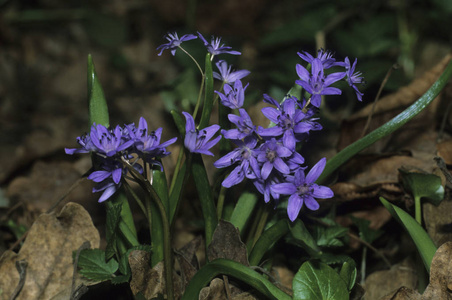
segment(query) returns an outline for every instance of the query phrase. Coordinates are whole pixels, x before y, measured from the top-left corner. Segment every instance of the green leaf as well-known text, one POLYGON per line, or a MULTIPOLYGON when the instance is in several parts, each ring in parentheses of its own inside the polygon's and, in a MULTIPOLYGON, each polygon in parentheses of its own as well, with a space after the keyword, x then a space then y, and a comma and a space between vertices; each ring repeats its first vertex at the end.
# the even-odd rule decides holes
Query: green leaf
POLYGON ((349 294, 348 289, 345 283, 341 278, 338 273, 326 264, 318 262, 309 261, 304 263, 296 274, 293 280, 293 300, 338 300, 349 300, 349 294))
POLYGON ((351 259, 349 260, 351 261, 344 262, 342 266, 339 274, 340 276, 344 281, 349 291, 351 291, 353 287, 355 284, 357 275, 357 271, 355 262, 351 259))
POLYGON ((178 207, 179 201, 181 197, 182 190, 185 184, 187 171, 186 164, 188 162, 184 162, 181 167, 177 175, 175 183, 169 199, 169 220, 170 224, 172 224, 178 207))
POLYGON ((105 254, 107 260, 111 258, 116 254, 118 255, 116 246, 117 242, 117 232, 121 218, 121 213, 122 205, 112 205, 107 209, 106 224, 106 234, 107 244, 105 254))
POLYGON ((397 221, 402 224, 405 229, 406 229, 413 240, 418 250, 426 268, 429 273, 430 271, 430 266, 434 255, 437 249, 429 235, 426 232, 413 217, 411 217, 408 213, 396 206, 390 203, 382 197, 380 197, 380 200, 386 208, 397 221))
POLYGON ((201 119, 199 123, 199 129, 202 129, 208 126, 210 119, 213 106, 214 94, 214 83, 213 72, 212 67, 211 56, 208 52, 205 59, 205 97, 202 114, 201 119))
POLYGON ((384 233, 380 230, 374 230, 370 228, 369 229, 370 221, 367 221, 369 220, 353 217, 355 216, 350 216, 350 217, 354 224, 358 227, 360 238, 370 244, 384 233))
POLYGON ((260 274, 249 268, 241 264, 231 260, 223 259, 217 259, 210 262, 205 265, 197 272, 188 285, 183 296, 182 296, 181 300, 191 300, 199 298, 199 294, 202 288, 211 282, 212 279, 221 274, 236 278, 252 287, 269 299, 282 300, 288 300, 292 299, 291 297, 273 285, 270 281, 260 274))
POLYGON ((87 278, 92 280, 99 281, 111 280, 118 269, 118 263, 116 260, 112 259, 106 262, 105 257, 105 252, 99 249, 86 249, 81 251, 79 257, 78 266, 80 269, 80 274, 87 278))
POLYGON ((335 226, 329 227, 315 226, 314 229, 313 234, 319 247, 340 247, 344 245, 343 241, 339 239, 347 235, 348 229, 340 226, 335 226))
POLYGON ((338 168, 347 161, 362 150, 366 148, 382 138, 390 134, 402 126, 418 114, 437 97, 440 92, 444 87, 452 75, 452 62, 451 60, 440 77, 425 94, 414 103, 398 115, 377 129, 352 144, 348 146, 329 160, 328 160, 324 170, 316 182, 321 183, 338 168))
MULTIPOLYGON (((163 261, 163 244, 163 222, 158 208, 154 201, 151 201, 151 220, 152 224, 151 231, 151 241, 153 249, 154 250, 151 255, 151 264, 153 268, 158 262, 163 261)), ((165 173, 158 170, 153 170, 152 172, 153 180, 152 185, 162 202, 168 217, 169 211, 169 203, 168 190, 165 173)))
POLYGON ((322 251, 318 247, 316 241, 305 226, 303 222, 299 219, 297 219, 290 229, 291 235, 287 240, 288 242, 298 246, 304 249, 309 253, 307 254, 313 255, 317 254, 322 251))
POLYGON ((114 284, 119 284, 123 283, 128 282, 131 276, 130 274, 126 275, 122 275, 116 276, 111 279, 111 283, 114 284))
POLYGON ((218 223, 214 199, 212 190, 208 179, 207 174, 202 158, 200 154, 192 153, 192 166, 191 170, 194 181, 198 192, 199 200, 200 201, 204 219, 205 229, 206 247, 208 247, 212 239, 213 233, 218 223))
POLYGON ((109 116, 107 103, 99 80, 95 71, 95 66, 91 55, 88 55, 88 68, 87 72, 88 78, 88 97, 89 105, 90 123, 90 127, 93 123, 105 125, 104 126, 109 128, 109 116))
POLYGON ((251 266, 258 266, 262 258, 267 251, 272 248, 272 245, 289 232, 289 225, 287 219, 281 219, 272 226, 263 232, 257 241, 252 250, 249 257, 249 261, 251 266))
POLYGON ((428 199, 431 203, 435 205, 439 205, 444 198, 444 189, 441 183, 441 179, 437 176, 432 174, 427 174, 411 172, 406 171, 400 168, 399 170, 401 174, 404 187, 410 191, 415 198, 424 198, 428 199))
POLYGON ((254 209, 258 199, 257 195, 255 193, 245 192, 240 195, 240 196, 229 221, 236 227, 238 228, 241 233, 244 232, 245 227, 250 219, 250 215, 251 215, 254 209))

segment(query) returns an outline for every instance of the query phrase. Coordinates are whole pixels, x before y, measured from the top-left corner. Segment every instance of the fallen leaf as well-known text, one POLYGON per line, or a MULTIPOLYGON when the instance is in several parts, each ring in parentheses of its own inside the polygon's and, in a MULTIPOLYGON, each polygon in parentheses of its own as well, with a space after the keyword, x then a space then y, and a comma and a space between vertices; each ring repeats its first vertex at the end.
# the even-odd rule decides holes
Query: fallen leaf
POLYGON ((371 274, 366 278, 364 287, 366 291, 365 296, 365 300, 377 300, 389 294, 393 295, 395 290, 396 290, 403 286, 413 289, 417 286, 417 276, 415 273, 415 267, 413 262, 406 258, 402 263, 394 265, 390 270, 377 271, 371 274))
POLYGON ((436 252, 433 258, 431 266, 430 277, 430 282, 425 291, 422 298, 426 300, 441 299, 443 300, 452 299, 452 295, 451 291, 452 285, 452 242, 447 242, 440 247, 436 252))
POLYGON ((208 248, 208 256, 209 260, 213 260, 219 258, 223 258, 233 260, 242 264, 246 266, 249 266, 247 255, 246 245, 241 241, 240 236, 239 230, 231 223, 223 220, 220 220, 218 225, 212 237, 212 241, 208 248))
MULTIPOLYGON (((78 249, 84 242, 89 241, 93 248, 99 247, 100 238, 97 230, 94 226, 89 214, 81 205, 74 203, 67 203, 59 214, 52 213, 40 215, 29 230, 27 237, 18 254, 7 250, 0 259, 0 288, 8 299, 18 284, 20 278, 15 266, 17 261, 26 261, 28 265, 26 271, 25 283, 17 299, 49 299, 58 295, 63 298, 69 299, 72 285, 73 269, 72 253, 78 249)), ((76 287, 81 282, 77 274, 76 287)))
MULTIPOLYGON (((158 262, 152 269, 151 264, 151 258, 149 252, 141 250, 135 250, 130 252, 128 260, 131 269, 132 277, 130 283, 130 287, 134 295, 137 295, 140 291, 146 299, 152 299, 160 294, 164 295, 166 292, 166 288, 164 274, 164 266, 163 262, 158 262)), ((174 295, 177 300, 181 294, 181 279, 174 271, 173 273, 174 295)))

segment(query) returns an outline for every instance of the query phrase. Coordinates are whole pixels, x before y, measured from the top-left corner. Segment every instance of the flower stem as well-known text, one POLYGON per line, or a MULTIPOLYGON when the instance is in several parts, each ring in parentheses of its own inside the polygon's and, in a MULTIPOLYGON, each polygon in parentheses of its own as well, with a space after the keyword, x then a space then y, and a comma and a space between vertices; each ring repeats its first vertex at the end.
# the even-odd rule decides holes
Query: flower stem
POLYGON ((225 197, 227 190, 224 186, 221 186, 221 187, 218 199, 217 206, 217 214, 218 220, 220 220, 222 216, 222 212, 223 210, 225 197))
POLYGON ((414 200, 415 200, 415 218, 417 222, 421 225, 422 225, 421 208, 421 201, 420 197, 416 196, 414 200))
POLYGON ((195 119, 201 102, 202 94, 204 88, 205 76, 203 73, 199 92, 197 101, 193 114, 193 119, 195 119))
POLYGON ((254 246, 258 240, 262 233, 264 229, 267 222, 268 217, 269 213, 267 206, 265 206, 263 210, 258 224, 256 230, 254 234, 254 239, 252 244, 253 248, 254 246))
POLYGON ((202 76, 204 77, 204 74, 202 69, 199 64, 194 57, 185 50, 185 49, 180 46, 179 45, 179 49, 180 49, 192 59, 198 68, 202 76))
MULTIPOLYGON (((155 190, 148 180, 147 180, 136 170, 135 170, 125 158, 121 158, 132 175, 137 181, 137 183, 149 193, 150 197, 156 204, 162 219, 163 231, 164 263, 167 298, 169 300, 174 300, 174 287, 172 277, 172 259, 171 242, 171 238, 170 227, 167 215, 163 203, 155 190)), ((149 214, 150 201, 147 201, 147 210, 149 214)))

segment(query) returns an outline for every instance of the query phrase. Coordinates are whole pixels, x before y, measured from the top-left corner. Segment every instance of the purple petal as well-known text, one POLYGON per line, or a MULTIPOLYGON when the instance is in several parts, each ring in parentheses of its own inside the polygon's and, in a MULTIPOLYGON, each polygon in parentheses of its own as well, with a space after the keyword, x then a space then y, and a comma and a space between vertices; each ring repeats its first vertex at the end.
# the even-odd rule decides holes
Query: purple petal
POLYGON ((120 181, 122 176, 122 169, 120 168, 116 169, 112 172, 112 178, 115 184, 119 184, 120 181))
POLYGON ((261 176, 263 179, 267 179, 271 172, 273 168, 273 164, 268 161, 266 161, 263 165, 261 171, 261 176))
POLYGON ((288 202, 287 212, 290 220, 293 222, 297 218, 303 204, 303 199, 296 194, 294 194, 289 197, 288 202))
POLYGON ((287 165, 281 158, 277 157, 274 162, 274 167, 283 174, 287 174, 290 173, 290 169, 287 165))
POLYGON ((326 163, 326 158, 322 158, 314 165, 306 176, 306 182, 309 183, 314 183, 324 170, 326 163))
POLYGON ((196 130, 194 120, 192 116, 188 113, 186 112, 182 112, 186 119, 186 131, 190 131, 193 130, 194 132, 195 128, 196 130))
POLYGON ((297 191, 297 189, 295 185, 291 183, 285 182, 287 183, 280 183, 271 185, 271 190, 275 193, 284 195, 288 195, 295 194, 297 191))
POLYGON ((300 78, 303 81, 308 82, 310 78, 310 75, 308 71, 302 65, 298 64, 296 66, 296 70, 297 74, 300 78))
POLYGON ((229 188, 243 181, 244 177, 245 179, 244 173, 241 167, 242 166, 237 166, 228 176, 222 183, 222 186, 229 188))
POLYGON ((278 110, 272 107, 263 107, 261 111, 263 115, 273 122, 276 123, 280 122, 278 118, 281 114, 282 113, 278 110))
POLYGON ((107 171, 101 170, 99 171, 95 171, 90 174, 87 178, 95 182, 101 182, 108 178, 111 174, 112 173, 107 171))
POLYGON ((119 186, 113 185, 107 188, 106 188, 101 196, 98 201, 100 203, 108 199, 117 191, 118 187, 119 186))
POLYGON ((315 184, 311 185, 314 187, 313 191, 312 196, 316 198, 325 199, 332 198, 334 195, 333 191, 329 188, 325 186, 319 186, 315 184))
POLYGON ((304 201, 307 208, 314 211, 314 210, 318 210, 319 206, 318 202, 311 196, 308 195, 304 197, 304 201))

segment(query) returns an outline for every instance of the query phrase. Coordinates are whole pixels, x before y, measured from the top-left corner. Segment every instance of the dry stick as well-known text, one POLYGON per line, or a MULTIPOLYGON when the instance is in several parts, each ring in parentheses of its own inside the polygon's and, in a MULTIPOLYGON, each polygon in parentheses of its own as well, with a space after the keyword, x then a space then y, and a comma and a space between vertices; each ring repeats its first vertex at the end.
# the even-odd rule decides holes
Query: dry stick
POLYGON ((27 261, 23 260, 19 260, 21 261, 16 261, 16 263, 15 265, 20 277, 19 280, 18 284, 13 292, 10 297, 10 300, 15 300, 19 295, 25 283, 26 273, 27 268, 28 264, 27 261))
POLYGON ((80 178, 79 178, 58 200, 48 209, 46 213, 49 213, 53 211, 68 195, 87 177, 84 176, 80 178))
POLYGON ((371 249, 373 251, 379 256, 380 256, 388 267, 391 268, 392 265, 391 264, 384 254, 374 247, 369 243, 365 241, 359 237, 349 232, 348 233, 349 237, 350 237, 358 241, 363 244, 367 247, 371 249))
POLYGON ((230 300, 232 299, 229 283, 228 278, 226 275, 223 275, 224 286, 225 288, 227 299, 230 300))
POLYGON ((361 138, 364 137, 370 125, 371 120, 375 110, 377 102, 379 99, 383 89, 387 82, 389 78, 392 73, 392 71, 398 68, 399 68, 398 64, 393 64, 393 65, 388 71, 384 79, 381 84, 377 94, 374 101, 371 111, 368 116, 368 118, 365 126, 362 132, 361 137, 361 138))

